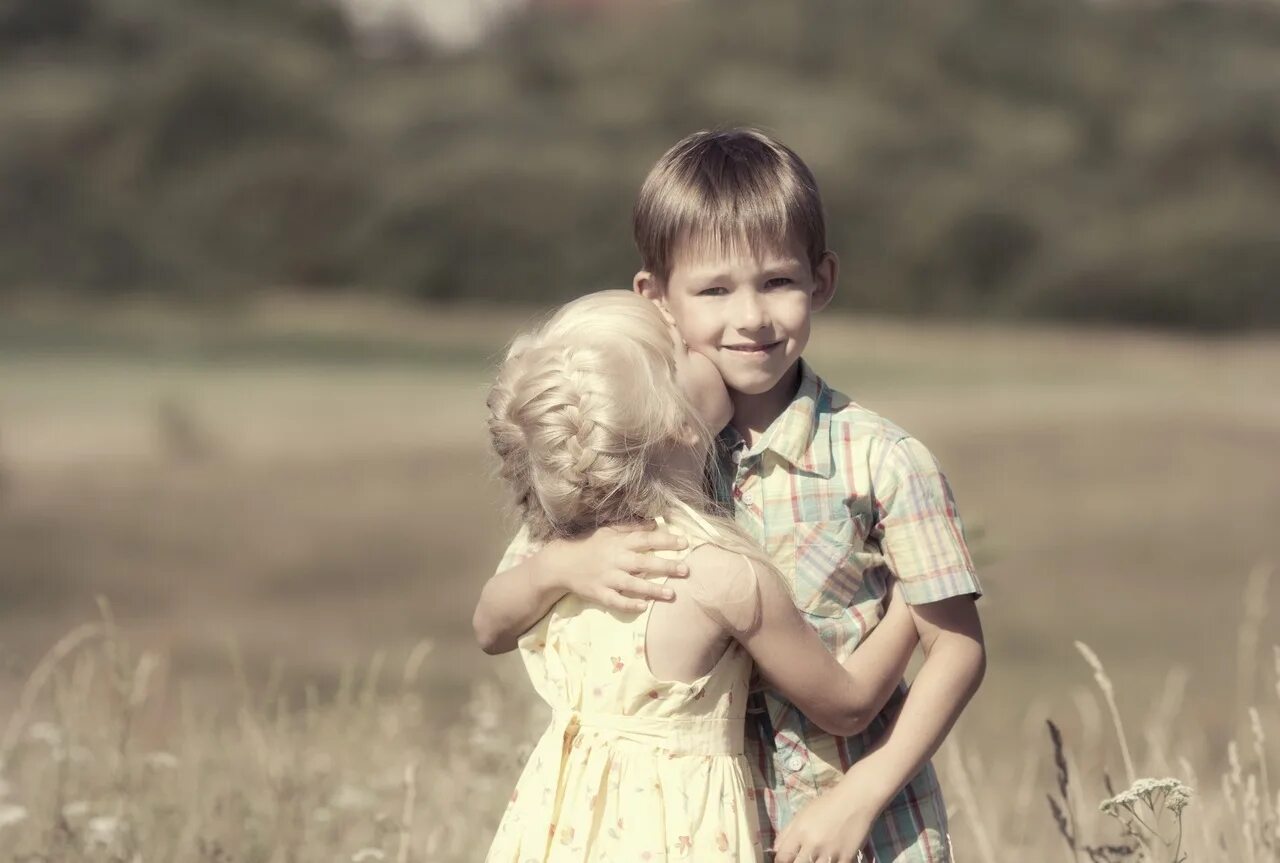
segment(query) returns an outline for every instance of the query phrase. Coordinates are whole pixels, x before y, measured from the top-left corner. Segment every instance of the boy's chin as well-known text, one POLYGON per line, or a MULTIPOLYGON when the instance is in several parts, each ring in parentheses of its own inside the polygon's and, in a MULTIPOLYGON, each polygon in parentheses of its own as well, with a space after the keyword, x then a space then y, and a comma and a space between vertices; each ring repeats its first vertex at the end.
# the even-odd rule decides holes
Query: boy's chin
POLYGON ((726 379, 726 384, 733 394, 744 396, 758 396, 771 392, 780 382, 782 376, 759 379, 732 380, 726 379))

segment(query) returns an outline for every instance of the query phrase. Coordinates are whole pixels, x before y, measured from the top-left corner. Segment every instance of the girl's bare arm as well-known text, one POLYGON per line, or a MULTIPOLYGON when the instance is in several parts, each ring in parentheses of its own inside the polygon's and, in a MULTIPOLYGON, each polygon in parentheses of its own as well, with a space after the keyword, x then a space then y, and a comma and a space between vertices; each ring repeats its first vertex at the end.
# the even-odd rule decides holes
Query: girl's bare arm
POLYGON ((842 664, 846 671, 861 682, 866 688, 873 715, 878 714, 892 695, 905 674, 906 668, 920 641, 915 620, 895 581, 885 616, 864 640, 842 664))
POLYGON ((685 540, 666 531, 636 527, 606 527, 579 539, 553 540, 521 562, 495 574, 485 583, 473 615, 473 629, 478 643, 487 654, 501 654, 516 648, 520 636, 534 625, 561 598, 570 592, 619 612, 642 610, 647 599, 670 600, 670 589, 640 576, 683 575, 688 571, 679 562, 656 556, 652 551, 684 548, 685 540))
POLYGON ((886 630, 877 638, 874 631, 868 642, 842 665, 824 646, 814 629, 806 622, 773 569, 750 565, 744 557, 708 544, 689 554, 690 579, 706 597, 744 595, 746 585, 758 585, 758 613, 749 621, 736 622, 718 613, 714 603, 706 602, 708 615, 718 620, 749 651, 762 674, 815 723, 832 734, 847 735, 861 732, 882 708, 897 685, 916 644, 914 623, 903 608, 880 624, 886 630))

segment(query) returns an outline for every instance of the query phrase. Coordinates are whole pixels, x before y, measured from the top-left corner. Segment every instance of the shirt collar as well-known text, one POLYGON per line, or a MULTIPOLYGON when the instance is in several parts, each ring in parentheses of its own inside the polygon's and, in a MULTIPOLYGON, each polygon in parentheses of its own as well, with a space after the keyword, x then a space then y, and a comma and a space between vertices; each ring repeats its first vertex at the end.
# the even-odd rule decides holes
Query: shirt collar
MULTIPOLYGON (((798 470, 828 478, 834 473, 830 432, 831 389, 813 371, 808 364, 800 360, 800 381, 797 391, 784 411, 770 424, 756 446, 743 453, 743 459, 760 455, 766 448, 798 470)), ((737 430, 730 426, 721 434, 731 452, 743 440, 737 430)))

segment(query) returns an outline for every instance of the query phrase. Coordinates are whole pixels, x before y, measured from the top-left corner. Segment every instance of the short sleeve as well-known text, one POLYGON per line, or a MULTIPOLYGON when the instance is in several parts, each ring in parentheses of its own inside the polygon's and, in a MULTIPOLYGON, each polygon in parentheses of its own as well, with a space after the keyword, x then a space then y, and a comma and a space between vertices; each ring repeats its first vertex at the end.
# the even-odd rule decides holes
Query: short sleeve
POLYGON ((523 562, 536 553, 540 546, 530 540, 527 526, 522 526, 512 540, 497 567, 494 573, 500 573, 523 562))
POLYGON ((901 583, 904 597, 909 604, 924 604, 964 595, 978 595, 982 592, 966 542, 952 491, 933 454, 915 438, 906 437, 888 445, 873 478, 878 533, 885 558, 901 583))

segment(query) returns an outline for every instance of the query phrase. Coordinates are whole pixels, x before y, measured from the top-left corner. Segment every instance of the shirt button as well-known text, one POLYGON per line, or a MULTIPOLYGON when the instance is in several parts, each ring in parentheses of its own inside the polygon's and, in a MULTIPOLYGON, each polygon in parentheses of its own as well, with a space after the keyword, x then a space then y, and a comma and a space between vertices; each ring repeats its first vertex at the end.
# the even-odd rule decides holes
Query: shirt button
POLYGON ((748 493, 744 493, 741 498, 744 504, 750 505, 753 504, 753 498, 752 494, 748 493))
POLYGON ((792 772, 797 772, 803 767, 803 760, 798 756, 792 756, 785 766, 792 772))

